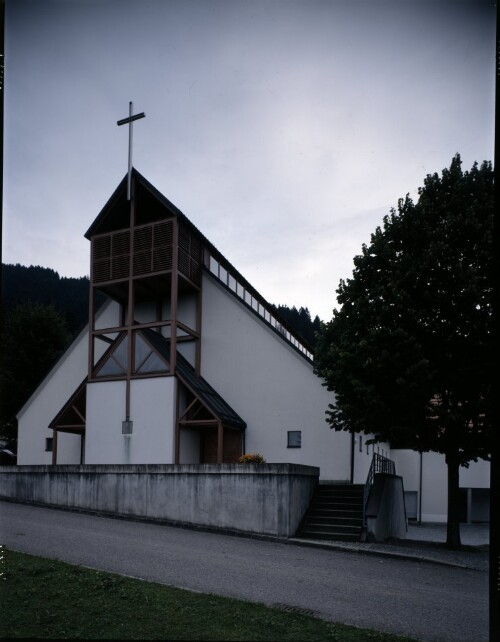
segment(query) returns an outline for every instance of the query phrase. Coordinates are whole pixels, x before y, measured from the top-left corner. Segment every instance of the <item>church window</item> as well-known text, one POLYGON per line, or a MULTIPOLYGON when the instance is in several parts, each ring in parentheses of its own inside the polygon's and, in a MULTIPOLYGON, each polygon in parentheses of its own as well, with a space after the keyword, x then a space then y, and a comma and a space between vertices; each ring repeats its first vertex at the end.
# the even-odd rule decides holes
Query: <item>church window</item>
POLYGON ((226 285, 227 285, 228 275, 228 273, 226 269, 221 266, 220 265, 219 272, 219 279, 226 285))
POLYGON ((136 333, 135 340, 135 362, 135 372, 142 374, 156 372, 164 372, 168 370, 168 367, 166 363, 152 348, 146 340, 140 335, 136 333))
POLYGON ((211 255, 210 258, 210 271, 215 275, 218 277, 219 264, 218 263, 211 255))
POLYGON ((53 450, 53 438, 51 437, 47 437, 46 440, 45 451, 48 452, 52 452, 53 450))
POLYGON ((110 354, 98 371, 98 376, 116 376, 125 375, 127 371, 128 355, 128 337, 124 334, 123 337, 115 348, 110 354))

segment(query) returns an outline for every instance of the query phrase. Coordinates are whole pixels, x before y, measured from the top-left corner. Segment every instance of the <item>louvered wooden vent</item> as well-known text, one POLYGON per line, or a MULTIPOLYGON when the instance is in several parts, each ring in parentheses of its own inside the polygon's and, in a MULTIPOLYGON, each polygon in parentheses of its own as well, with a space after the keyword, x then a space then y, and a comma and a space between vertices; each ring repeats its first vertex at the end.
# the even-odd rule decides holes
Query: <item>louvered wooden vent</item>
POLYGON ((122 231, 93 239, 93 276, 94 282, 102 282, 119 279, 128 278, 130 262, 130 231, 122 231))
POLYGON ((185 228, 181 226, 179 232, 178 268, 180 272, 189 278, 195 283, 201 282, 201 268, 202 248, 200 240, 192 234, 185 228))
MULTIPOLYGON (((138 276, 167 271, 172 269, 172 262, 173 222, 169 220, 138 227, 133 230, 133 275, 138 276)), ((128 278, 130 270, 130 259, 131 243, 130 230, 113 233, 93 239, 93 280, 97 283, 128 278)), ((178 269, 183 274, 194 282, 199 283, 201 279, 201 270, 202 248, 200 240, 191 234, 187 228, 180 227, 179 234, 178 269)))
POLYGON ((133 268, 134 276, 142 275, 154 272, 165 271, 171 270, 172 264, 172 253, 173 225, 172 221, 166 221, 155 224, 141 227, 134 230, 134 255, 133 268))

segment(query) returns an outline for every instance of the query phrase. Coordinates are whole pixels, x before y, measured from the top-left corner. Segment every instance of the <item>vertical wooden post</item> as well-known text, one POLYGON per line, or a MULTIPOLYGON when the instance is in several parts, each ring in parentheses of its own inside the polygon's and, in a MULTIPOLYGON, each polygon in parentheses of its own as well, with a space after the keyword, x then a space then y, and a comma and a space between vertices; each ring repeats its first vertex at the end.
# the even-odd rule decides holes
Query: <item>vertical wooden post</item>
POLYGON ((178 298, 178 255, 179 233, 179 223, 177 217, 173 221, 172 257, 171 286, 171 293, 170 316, 171 325, 170 364, 170 373, 174 375, 176 366, 177 320, 178 298))
POLYGON ((132 196, 130 200, 130 217, 129 221, 130 233, 130 257, 129 270, 128 293, 127 320, 127 330, 128 350, 126 382, 126 399, 125 418, 128 420, 130 416, 131 397, 131 381, 133 354, 133 341, 132 328, 134 316, 134 309, 135 305, 134 298, 134 236, 135 214, 135 184, 132 190, 132 196))
POLYGON ((88 378, 90 382, 92 380, 94 363, 94 343, 95 339, 94 335, 95 325, 95 292, 93 282, 93 239, 91 242, 91 261, 90 272, 89 295, 89 326, 88 333, 89 331, 88 356, 88 378))
POLYGON ((57 442, 58 434, 56 430, 53 430, 52 454, 52 465, 56 465, 57 463, 57 442))
POLYGON ((201 376, 201 341, 202 319, 202 284, 200 284, 200 289, 196 295, 196 325, 195 329, 198 334, 198 338, 196 339, 195 350, 195 371, 198 376, 201 376))
POLYGON ((224 434, 222 422, 218 421, 217 444, 217 463, 222 465, 223 461, 223 454, 224 434))
POLYGON ((176 377, 174 385, 175 387, 175 401, 176 405, 175 410, 175 421, 174 454, 174 463, 179 465, 180 459, 180 428, 179 419, 180 397, 180 393, 179 382, 176 377))

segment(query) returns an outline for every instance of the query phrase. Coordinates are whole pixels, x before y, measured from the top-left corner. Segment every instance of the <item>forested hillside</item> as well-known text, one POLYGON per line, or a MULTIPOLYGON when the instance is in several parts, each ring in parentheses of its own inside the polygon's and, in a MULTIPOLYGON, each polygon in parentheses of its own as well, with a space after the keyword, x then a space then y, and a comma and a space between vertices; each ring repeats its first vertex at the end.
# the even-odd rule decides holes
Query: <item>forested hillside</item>
POLYGON ((30 302, 45 305, 51 305, 64 317, 69 331, 73 336, 80 331, 87 321, 88 309, 89 279, 85 277, 77 278, 69 278, 61 277, 53 269, 36 266, 27 267, 19 265, 2 264, 2 289, 4 310, 8 311, 15 308, 17 304, 30 302))

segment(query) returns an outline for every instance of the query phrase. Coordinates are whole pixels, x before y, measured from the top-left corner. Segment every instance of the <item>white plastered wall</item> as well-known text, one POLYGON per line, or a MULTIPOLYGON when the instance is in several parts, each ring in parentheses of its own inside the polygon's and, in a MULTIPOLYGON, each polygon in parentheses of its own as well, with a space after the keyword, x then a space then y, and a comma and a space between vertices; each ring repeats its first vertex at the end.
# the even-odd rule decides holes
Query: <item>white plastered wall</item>
POLYGON ((57 464, 69 464, 80 463, 82 444, 82 439, 81 435, 59 432, 57 438, 57 464))
POLYGON ((479 460, 476 462, 471 462, 468 468, 462 467, 460 469, 460 488, 490 488, 490 471, 491 465, 489 461, 479 460))
POLYGON ((325 413, 334 396, 324 388, 309 363, 240 301, 208 275, 203 274, 202 339, 201 374, 246 422, 245 451, 261 453, 270 464, 284 462, 318 466, 322 480, 350 481, 350 434, 332 431, 325 420, 325 413), (287 448, 287 434, 289 430, 302 430, 302 448, 287 448))
MULTIPOLYGON (((447 522, 447 467, 444 455, 428 452, 420 454, 415 451, 407 449, 394 449, 391 454, 391 458, 395 461, 397 474, 402 474, 405 491, 413 491, 418 493, 418 500, 421 504, 421 521, 426 522, 447 522), (422 457, 422 466, 420 471, 420 457, 422 457), (421 487, 419 481, 422 477, 421 487)), ((470 463, 469 468, 461 467, 459 472, 460 488, 480 488, 485 489, 490 487, 490 463, 485 461, 479 461, 470 463)))
POLYGON ((179 464, 200 464, 200 434, 197 430, 182 428, 180 432, 179 464))
MULTIPOLYGON (((86 376, 88 365, 88 326, 77 337, 42 382, 18 414, 18 464, 23 465, 52 464, 52 452, 45 452, 46 438, 52 436, 52 430, 47 429, 49 424, 86 376)), ((70 434, 60 433, 58 437, 58 463, 80 463, 80 438, 70 434)), ((118 307, 115 303, 109 302, 97 314, 103 328, 116 318, 118 307)))
POLYGON ((159 377, 131 381, 131 393, 130 418, 133 422, 133 434, 125 437, 122 433, 122 423, 125 418, 126 404, 126 381, 95 382, 87 385, 87 416, 85 464, 171 464, 174 460, 175 393, 176 383, 175 377, 159 377))

